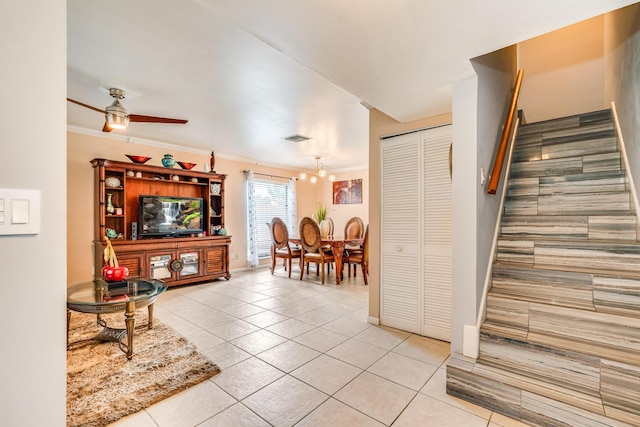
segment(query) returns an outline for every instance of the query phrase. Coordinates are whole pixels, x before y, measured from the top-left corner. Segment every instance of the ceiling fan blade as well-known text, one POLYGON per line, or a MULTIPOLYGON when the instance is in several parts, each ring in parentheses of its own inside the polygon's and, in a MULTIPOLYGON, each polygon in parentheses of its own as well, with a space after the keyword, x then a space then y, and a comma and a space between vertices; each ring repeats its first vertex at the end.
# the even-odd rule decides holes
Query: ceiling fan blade
POLYGON ((141 122, 156 123, 179 124, 187 124, 188 120, 168 118, 149 116, 144 115, 130 114, 129 117, 130 122, 141 122))
POLYGON ((65 98, 70 102, 76 104, 100 113, 105 114, 105 110, 100 109, 78 101, 69 98, 65 98))
POLYGON ((108 124, 106 121, 102 129, 103 132, 111 132, 112 130, 112 129, 108 124))

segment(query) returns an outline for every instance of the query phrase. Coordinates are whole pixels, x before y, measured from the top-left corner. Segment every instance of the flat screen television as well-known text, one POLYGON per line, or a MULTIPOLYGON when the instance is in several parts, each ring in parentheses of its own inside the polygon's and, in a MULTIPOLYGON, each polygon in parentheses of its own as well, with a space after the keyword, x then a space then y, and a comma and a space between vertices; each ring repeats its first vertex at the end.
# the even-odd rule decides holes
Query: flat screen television
POLYGON ((186 197, 168 196, 139 195, 139 228, 138 232, 141 237, 175 237, 200 233, 204 232, 203 215, 203 199, 186 197))

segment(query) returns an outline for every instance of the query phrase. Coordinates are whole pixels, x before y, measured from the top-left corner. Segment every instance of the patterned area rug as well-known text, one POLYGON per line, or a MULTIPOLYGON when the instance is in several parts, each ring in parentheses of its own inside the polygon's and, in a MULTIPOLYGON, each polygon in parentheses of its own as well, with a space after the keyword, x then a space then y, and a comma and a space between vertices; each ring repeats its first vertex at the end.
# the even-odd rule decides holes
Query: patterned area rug
MULTIPOLYGON (((67 426, 104 426, 125 416, 136 412, 211 377, 220 371, 216 365, 196 351, 196 347, 168 326, 155 319, 154 329, 138 328, 138 325, 147 325, 147 310, 143 309, 136 312, 136 328, 133 347, 133 359, 128 361, 125 354, 115 342, 92 341, 73 345, 67 353, 67 426)), ((73 312, 71 319, 69 342, 73 343, 94 336, 103 329, 96 324, 96 316, 73 312)), ((102 315, 110 327, 124 328, 124 313, 102 315)))

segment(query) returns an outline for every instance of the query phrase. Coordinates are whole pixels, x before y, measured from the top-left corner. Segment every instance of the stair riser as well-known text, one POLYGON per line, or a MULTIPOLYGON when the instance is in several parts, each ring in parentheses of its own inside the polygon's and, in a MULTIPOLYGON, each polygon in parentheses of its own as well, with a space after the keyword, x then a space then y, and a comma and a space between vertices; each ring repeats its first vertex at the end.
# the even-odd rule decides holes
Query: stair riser
POLYGON ((496 257, 498 262, 512 262, 524 264, 531 266, 536 265, 543 265, 549 268, 555 267, 560 270, 565 269, 572 271, 583 268, 585 272, 597 272, 601 270, 615 271, 629 273, 640 273, 640 245, 620 243, 572 242, 568 240, 563 242, 522 240, 511 240, 499 239, 496 257))
POLYGON ((526 216, 503 216, 501 227, 501 236, 528 238, 526 237, 595 240, 616 240, 637 241, 637 229, 635 216, 526 216))
POLYGON ((505 200, 504 211, 504 215, 611 215, 628 214, 632 213, 629 192, 604 193, 572 194, 561 194, 534 196, 529 196, 511 197, 505 200))

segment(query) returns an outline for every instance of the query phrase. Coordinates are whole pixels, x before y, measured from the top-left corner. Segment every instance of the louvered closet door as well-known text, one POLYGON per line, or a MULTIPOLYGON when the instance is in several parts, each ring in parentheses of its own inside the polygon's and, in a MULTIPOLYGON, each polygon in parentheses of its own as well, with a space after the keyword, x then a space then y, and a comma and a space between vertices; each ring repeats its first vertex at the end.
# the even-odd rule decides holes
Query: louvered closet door
POLYGON ((450 342, 451 328, 452 236, 452 186, 449 169, 449 148, 451 144, 451 125, 421 132, 423 153, 423 259, 424 291, 422 325, 421 334, 450 342))
POLYGON ((449 173, 449 147, 451 143, 451 126, 446 126, 385 139, 381 144, 382 173, 381 252, 381 308, 380 319, 382 324, 446 341, 450 341, 451 301, 451 243, 452 239, 451 218, 451 181, 449 173))
POLYGON ((420 133, 413 133, 382 141, 381 148, 382 168, 381 179, 382 198, 381 226, 381 324, 420 334, 420 323, 422 294, 420 258, 421 235, 421 164, 420 133))

